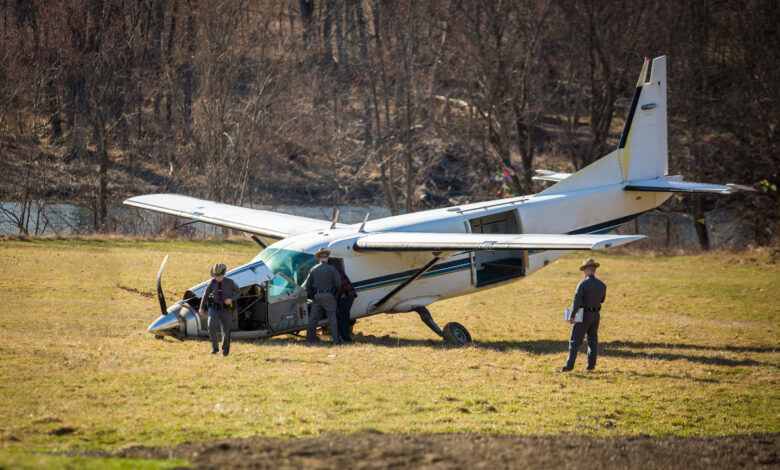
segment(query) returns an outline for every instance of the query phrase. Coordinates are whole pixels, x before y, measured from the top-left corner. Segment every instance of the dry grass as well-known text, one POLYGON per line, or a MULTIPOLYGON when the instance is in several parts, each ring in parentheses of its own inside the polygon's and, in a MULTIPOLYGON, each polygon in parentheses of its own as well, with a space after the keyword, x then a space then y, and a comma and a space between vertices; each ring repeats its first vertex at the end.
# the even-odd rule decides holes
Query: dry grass
MULTIPOLYGON (((0 352, 0 447, 14 451, 113 448, 136 444, 161 445, 226 436, 299 436, 377 430, 383 432, 472 432, 530 434, 582 433, 604 435, 649 433, 682 435, 780 432, 780 273, 770 253, 679 256, 597 254, 602 266, 598 275, 610 286, 600 331, 602 351, 596 373, 553 374, 565 360, 569 328, 559 319, 581 274, 576 269, 582 255, 575 253, 522 281, 480 293, 434 304, 431 312, 440 324, 455 320, 467 326, 477 342, 468 348, 448 348, 412 314, 375 316, 357 323, 359 344, 342 348, 306 347, 293 337, 235 344, 229 358, 211 356, 206 341, 155 341, 145 329, 158 314, 153 284, 162 257, 171 254, 163 281, 169 302, 203 278, 215 259, 234 266, 250 259, 259 249, 250 242, 129 241, 121 240, 1 240, 0 255, 6 261, 1 276, 3 339, 0 352)), ((584 366, 584 355, 578 358, 578 371, 584 366)))

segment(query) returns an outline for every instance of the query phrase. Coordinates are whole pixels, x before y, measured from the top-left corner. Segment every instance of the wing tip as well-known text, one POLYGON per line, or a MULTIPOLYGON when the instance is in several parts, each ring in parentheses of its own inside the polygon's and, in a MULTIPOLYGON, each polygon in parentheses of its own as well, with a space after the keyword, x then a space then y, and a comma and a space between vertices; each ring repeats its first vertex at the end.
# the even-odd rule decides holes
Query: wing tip
POLYGON ((630 235, 626 236, 615 237, 595 243, 591 246, 591 250, 596 251, 619 246, 646 238, 646 235, 630 235))

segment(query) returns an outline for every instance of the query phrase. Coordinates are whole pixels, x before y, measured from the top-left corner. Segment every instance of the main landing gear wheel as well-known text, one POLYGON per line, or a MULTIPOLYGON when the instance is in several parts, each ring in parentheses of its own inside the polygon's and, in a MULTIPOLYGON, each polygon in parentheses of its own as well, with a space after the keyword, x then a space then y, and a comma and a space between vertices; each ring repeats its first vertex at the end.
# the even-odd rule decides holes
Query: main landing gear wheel
POLYGON ((471 343, 472 339, 467 329, 461 324, 454 322, 448 323, 443 330, 439 328, 428 311, 425 307, 417 307, 414 311, 418 313, 421 319, 430 329, 443 338, 445 342, 456 345, 463 345, 471 343))
POLYGON ((467 329, 462 325, 456 322, 451 322, 446 324, 443 330, 443 339, 448 343, 458 345, 463 345, 471 343, 472 339, 467 329))

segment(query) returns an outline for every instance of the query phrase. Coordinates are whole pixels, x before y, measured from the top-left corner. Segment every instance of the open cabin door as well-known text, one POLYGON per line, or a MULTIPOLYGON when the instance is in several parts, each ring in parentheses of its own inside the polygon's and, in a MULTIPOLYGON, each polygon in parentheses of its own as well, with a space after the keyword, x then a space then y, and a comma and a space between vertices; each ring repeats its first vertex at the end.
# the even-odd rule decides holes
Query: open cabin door
MULTIPOLYGON (((472 267, 474 283, 478 287, 525 275, 527 254, 526 250, 514 250, 512 251, 476 251, 472 253, 472 267)), ((522 227, 516 210, 513 209, 480 217, 469 219, 470 233, 495 234, 517 234, 522 233, 522 227)))
POLYGON ((307 295, 303 288, 298 285, 283 273, 277 271, 274 278, 267 282, 267 319, 268 327, 275 332, 293 329, 300 329, 306 326, 308 321, 307 300, 307 295))

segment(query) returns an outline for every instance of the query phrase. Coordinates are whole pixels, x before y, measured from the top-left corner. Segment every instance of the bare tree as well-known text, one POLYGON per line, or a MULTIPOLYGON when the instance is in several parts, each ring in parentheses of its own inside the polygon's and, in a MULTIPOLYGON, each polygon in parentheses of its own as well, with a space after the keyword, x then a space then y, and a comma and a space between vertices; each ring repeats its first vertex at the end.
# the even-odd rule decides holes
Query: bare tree
POLYGON ((569 141, 574 137, 570 134, 576 129, 580 105, 587 105, 591 135, 588 143, 582 148, 570 144, 566 148, 571 152, 570 157, 575 168, 580 169, 606 154, 616 108, 616 101, 627 93, 634 77, 629 76, 642 56, 641 50, 652 50, 644 47, 655 31, 653 27, 659 23, 648 18, 647 12, 663 11, 651 2, 635 0, 622 0, 614 2, 604 2, 596 0, 568 0, 555 3, 561 10, 561 17, 565 19, 568 33, 565 39, 571 42, 568 59, 576 68, 568 73, 567 88, 569 117, 571 123, 569 141), (587 93, 583 101, 579 92, 584 86, 587 93))
POLYGON ((521 155, 522 179, 512 174, 516 187, 530 193, 534 157, 538 144, 535 140, 538 123, 557 92, 557 83, 552 77, 551 65, 545 58, 549 54, 551 9, 549 1, 521 1, 510 1, 461 4, 459 33, 465 52, 462 67, 468 71, 468 80, 465 84, 465 92, 485 121, 489 142, 501 161, 511 164, 513 149, 517 150, 521 155))

